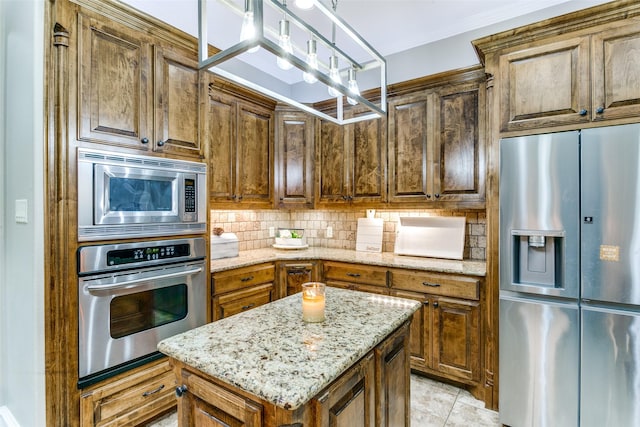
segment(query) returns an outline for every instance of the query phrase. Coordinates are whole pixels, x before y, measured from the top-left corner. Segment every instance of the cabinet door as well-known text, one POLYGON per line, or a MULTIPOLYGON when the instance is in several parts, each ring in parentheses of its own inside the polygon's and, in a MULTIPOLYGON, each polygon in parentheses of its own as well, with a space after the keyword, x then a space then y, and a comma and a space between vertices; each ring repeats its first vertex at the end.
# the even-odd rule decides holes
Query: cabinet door
POLYGON ((410 382, 409 345, 409 325, 405 324, 401 327, 390 337, 375 350, 377 367, 377 392, 379 409, 377 415, 376 426, 410 427, 410 382))
POLYGON ((208 184, 210 201, 214 203, 219 202, 229 202, 235 200, 236 152, 236 104, 233 98, 216 95, 214 90, 209 89, 206 123, 206 140, 209 147, 209 177, 208 184))
POLYGON ((328 390, 313 400, 316 416, 316 426, 321 427, 373 427, 375 423, 375 365, 373 353, 369 353, 358 364, 351 368, 330 386, 328 390))
POLYGON ((313 137, 314 119, 308 115, 300 112, 287 112, 277 112, 277 139, 276 182, 277 206, 281 208, 313 208, 313 183, 314 179, 313 172, 313 137))
POLYGON ((235 185, 237 189, 236 195, 239 201, 255 207, 270 207, 273 201, 272 192, 273 172, 272 168, 273 160, 273 138, 272 113, 266 109, 243 102, 239 102, 238 106, 237 131, 237 145, 236 168, 237 172, 235 185))
POLYGON ((317 274, 318 276, 317 266, 315 262, 312 263, 307 263, 291 264, 287 263, 281 265, 280 269, 281 275, 284 279, 283 289, 286 293, 282 296, 288 296, 302 291, 302 284, 307 282, 318 281, 317 274))
POLYGON ((431 366, 432 342, 431 337, 429 299, 427 295, 414 292, 391 290, 391 296, 416 300, 423 304, 421 308, 414 313, 411 324, 410 335, 410 345, 411 367, 416 369, 423 370, 431 366))
POLYGON ((485 193, 484 184, 484 177, 485 171, 483 125, 484 105, 484 85, 474 84, 450 87, 437 92, 436 116, 433 153, 433 200, 460 202, 479 203, 478 207, 483 207, 485 193))
POLYGON ((592 37, 593 57, 593 97, 592 116, 594 120, 613 119, 640 116, 640 27, 637 23, 597 34, 592 37))
POLYGON ((78 89, 79 93, 78 108, 78 136, 79 140, 149 151, 152 134, 152 91, 151 44, 144 36, 112 21, 105 23, 83 15, 79 15, 78 56, 78 89))
POLYGON ((254 402, 216 385, 194 373, 183 369, 181 377, 182 385, 186 386, 186 390, 178 400, 179 410, 179 426, 192 427, 262 427, 262 406, 254 402))
POLYGON ((423 94, 403 96, 389 102, 389 202, 423 202, 432 199, 432 190, 429 183, 432 172, 432 155, 430 151, 432 130, 433 101, 429 102, 430 94, 423 94))
POLYGON ((200 75, 197 65, 197 61, 193 58, 189 58, 186 54, 167 47, 155 46, 155 77, 154 81, 156 118, 155 129, 154 150, 167 153, 190 156, 200 159, 201 155, 200 133, 200 106, 201 92, 200 75))
POLYGON ((590 121, 589 52, 589 37, 580 37, 532 48, 528 48, 505 55, 500 58, 500 109, 502 113, 501 126, 502 131, 529 129, 568 124, 584 123, 590 121))
POLYGON ((319 205, 326 204, 343 203, 348 201, 347 178, 347 164, 349 155, 343 132, 343 127, 327 121, 317 120, 316 133, 316 180, 317 184, 316 195, 316 200, 319 205))
MULTIPOLYGON (((386 159, 387 155, 386 120, 381 118, 353 123, 346 126, 345 132, 351 160, 348 166, 348 198, 355 203, 361 203, 382 202, 386 201, 387 189, 386 159)), ((348 114, 355 117, 364 113, 352 111, 348 114)))
POLYGON ((468 381, 478 381, 480 376, 479 368, 480 354, 479 348, 480 338, 480 315, 478 302, 442 297, 436 297, 432 298, 433 322, 433 369, 455 378, 468 381))

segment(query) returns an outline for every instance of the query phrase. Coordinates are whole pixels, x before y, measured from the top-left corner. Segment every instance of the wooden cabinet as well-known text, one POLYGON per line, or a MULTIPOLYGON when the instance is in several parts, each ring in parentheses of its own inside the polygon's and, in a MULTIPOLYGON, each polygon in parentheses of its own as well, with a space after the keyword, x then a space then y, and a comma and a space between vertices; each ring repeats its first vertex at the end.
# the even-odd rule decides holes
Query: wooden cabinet
POLYGON ((513 131, 563 125, 579 125, 593 121, 637 117, 640 113, 640 68, 634 65, 640 62, 640 23, 631 25, 617 25, 592 34, 566 35, 547 41, 543 41, 502 55, 499 61, 501 94, 501 131, 513 131))
POLYGON ((152 151, 201 158, 202 151, 199 134, 200 125, 200 102, 202 90, 195 52, 188 52, 161 43, 144 34, 109 20, 79 13, 78 58, 78 138, 82 141, 146 151, 152 151))
POLYGON ((485 195, 484 137, 483 133, 484 113, 484 83, 479 81, 426 90, 396 97, 389 101, 389 201, 394 204, 406 204, 425 203, 435 206, 477 207, 483 207, 485 195))
MULTIPOLYGON (((361 204, 377 204, 387 201, 387 174, 386 169, 387 159, 386 119, 381 118, 340 126, 321 120, 317 120, 316 131, 316 205, 321 206, 341 205, 346 203, 361 204)), ((355 108, 344 115, 352 117, 365 113, 355 108)))
POLYGON ((478 279, 460 276, 427 274, 423 272, 407 270, 393 270, 391 295, 418 300, 423 303, 422 309, 414 314, 411 332, 411 365, 412 369, 469 384, 477 384, 480 379, 481 353, 480 346, 481 340, 479 290, 480 283, 478 279))
POLYGON ((297 293, 302 291, 302 284, 308 282, 318 281, 320 273, 319 266, 317 261, 306 261, 304 262, 283 262, 279 263, 279 279, 281 283, 280 287, 281 291, 280 295, 283 297, 297 293))
POLYGON ((282 109, 276 112, 276 141, 275 184, 276 204, 277 208, 312 208, 314 204, 314 162, 313 150, 314 120, 312 116, 302 112, 282 109))
POLYGON ((316 416, 315 427, 370 427, 384 424, 376 423, 376 382, 374 352, 367 355, 354 366, 347 371, 326 390, 313 400, 316 416))
POLYGON ((323 266, 324 283, 329 286, 374 293, 383 294, 388 294, 387 279, 387 268, 374 266, 353 264, 329 261, 324 261, 323 266))
POLYGON ((176 381, 167 359, 163 359, 120 375, 108 381, 89 388, 83 391, 80 398, 80 425, 83 427, 127 425, 138 425, 174 408, 176 404, 175 389, 176 381))
POLYGON ((273 134, 273 110, 258 102, 252 103, 245 98, 231 95, 210 83, 208 101, 206 109, 205 128, 206 139, 209 145, 209 166, 210 174, 208 183, 210 202, 216 207, 247 208, 271 208, 273 204, 273 134))
POLYGON ((223 426, 234 427, 261 427, 263 418, 261 405, 218 385, 214 384, 196 373, 188 370, 181 370, 181 385, 176 392, 180 397, 180 409, 178 413, 180 426, 205 427, 219 427, 223 426))
POLYGON ((275 282, 275 266, 271 263, 264 264, 215 273, 212 276, 213 312, 213 320, 219 320, 273 301, 277 296, 275 282))

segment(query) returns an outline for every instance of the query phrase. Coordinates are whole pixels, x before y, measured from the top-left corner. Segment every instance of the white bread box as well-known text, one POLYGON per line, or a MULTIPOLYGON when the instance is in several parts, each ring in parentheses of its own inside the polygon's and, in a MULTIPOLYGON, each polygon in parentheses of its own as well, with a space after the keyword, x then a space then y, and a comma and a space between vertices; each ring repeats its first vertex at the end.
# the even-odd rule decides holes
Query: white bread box
POLYGON ((237 257, 239 252, 239 240, 235 233, 229 233, 225 232, 219 235, 211 235, 210 244, 210 260, 234 257, 237 257))

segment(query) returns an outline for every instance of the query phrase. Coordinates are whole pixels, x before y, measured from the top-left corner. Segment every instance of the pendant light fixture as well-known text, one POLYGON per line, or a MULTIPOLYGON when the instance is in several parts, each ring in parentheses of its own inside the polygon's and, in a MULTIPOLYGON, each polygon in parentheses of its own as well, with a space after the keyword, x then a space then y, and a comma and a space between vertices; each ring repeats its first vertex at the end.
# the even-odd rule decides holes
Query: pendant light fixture
MULTIPOLYGON (((255 39, 256 35, 256 30, 254 22, 253 2, 250 0, 245 0, 245 5, 243 18, 240 35, 240 41, 251 41, 255 39)), ((249 53, 256 53, 259 49, 259 45, 248 50, 249 53)))
MULTIPOLYGON (((348 70, 348 83, 349 94, 353 96, 360 95, 360 92, 356 78, 356 71, 353 67, 348 70)), ((350 105, 357 105, 358 101, 348 95, 347 100, 350 105)))
MULTIPOLYGON (((312 39, 307 40, 307 52, 306 61, 309 67, 314 70, 318 70, 317 47, 316 40, 312 39)), ((309 84, 313 84, 317 82, 317 78, 311 73, 307 71, 303 71, 303 80, 309 84)))
POLYGON ((337 0, 297 0, 288 0, 298 6, 289 10, 286 0, 198 0, 199 31, 198 36, 199 68, 208 71, 247 88, 339 125, 386 116, 386 61, 381 55, 336 13, 337 0), (355 117, 344 118, 343 103, 365 106, 369 111, 355 117), (228 37, 229 31, 219 31, 229 25, 239 25, 240 40, 236 42, 228 37), (367 83, 365 95, 361 95, 356 76, 367 83), (207 35, 208 22, 216 22, 215 27, 218 34, 207 35), (336 106, 327 108, 327 100, 335 96, 336 106), (301 73, 287 72, 293 67, 299 69, 301 73), (276 61, 269 61, 268 55, 276 56, 276 61), (207 7, 215 13, 207 17, 207 7), (318 58, 329 58, 328 62, 321 62, 318 58), (246 55, 259 49, 259 54, 246 55), (340 43, 335 39, 337 30, 340 43), (297 9, 309 6, 305 11, 297 9), (344 67, 341 75, 340 64, 344 67), (209 56, 210 51, 217 52, 209 56))

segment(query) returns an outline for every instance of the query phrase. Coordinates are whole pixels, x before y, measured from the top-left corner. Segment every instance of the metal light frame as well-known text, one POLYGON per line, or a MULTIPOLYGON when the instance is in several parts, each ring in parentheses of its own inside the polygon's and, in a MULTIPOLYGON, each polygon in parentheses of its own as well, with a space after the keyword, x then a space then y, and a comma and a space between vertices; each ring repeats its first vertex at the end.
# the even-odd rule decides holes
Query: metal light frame
MULTIPOLYGON (((313 0, 314 6, 320 11, 371 56, 371 61, 364 65, 355 61, 352 57, 326 38, 278 0, 250 0, 253 8, 256 36, 254 40, 240 41, 227 49, 208 57, 208 49, 206 0, 198 0, 199 12, 199 37, 198 41, 199 59, 199 69, 205 69, 237 83, 324 119, 340 125, 378 118, 386 116, 386 60, 350 26, 319 0, 313 0), (278 8, 313 35, 318 41, 334 51, 353 65, 356 69, 365 70, 380 67, 380 106, 376 105, 361 95, 350 93, 347 87, 332 80, 329 75, 319 70, 309 67, 306 61, 288 53, 275 43, 265 37, 264 16, 263 9, 265 1, 269 2, 278 8), (257 46, 259 46, 277 57, 285 59, 302 71, 312 74, 321 82, 337 90, 341 94, 337 98, 336 118, 319 110, 231 73, 218 67, 218 65, 257 46), (369 109, 370 113, 345 119, 343 112, 343 97, 353 98, 369 109)), ((218 1, 234 8, 237 6, 224 0, 218 1)))

